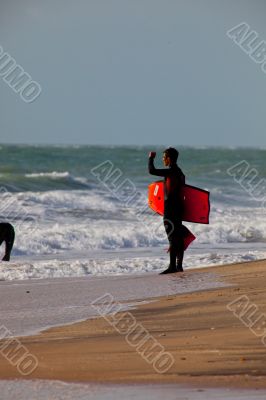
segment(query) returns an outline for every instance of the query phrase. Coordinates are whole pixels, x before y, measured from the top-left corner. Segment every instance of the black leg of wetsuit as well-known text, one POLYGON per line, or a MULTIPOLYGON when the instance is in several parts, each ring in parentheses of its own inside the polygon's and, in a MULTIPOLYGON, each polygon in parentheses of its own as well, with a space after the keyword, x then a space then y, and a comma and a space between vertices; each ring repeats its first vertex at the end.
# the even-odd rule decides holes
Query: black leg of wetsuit
POLYGON ((182 263, 183 265, 184 251, 184 227, 181 222, 177 229, 176 230, 177 234, 176 239, 177 260, 177 271, 182 272, 183 270, 182 263))
POLYGON ((184 247, 182 241, 183 243, 183 239, 181 239, 181 241, 179 242, 182 242, 178 245, 177 256, 177 270, 178 272, 182 272, 183 270, 182 264, 183 264, 184 251, 184 247))
POLYGON ((168 238, 170 247, 169 248, 169 252, 170 260, 169 267, 161 273, 159 274, 164 274, 173 273, 177 272, 176 262, 177 254, 177 249, 176 247, 174 237, 175 239, 174 231, 175 233, 175 226, 174 222, 169 219, 164 218, 164 224, 165 228, 168 238))
POLYGON ((177 228, 176 231, 176 235, 173 240, 173 246, 172 244, 173 250, 173 258, 175 255, 175 260, 177 272, 181 272, 183 271, 182 262, 183 264, 184 250, 184 240, 182 234, 182 228, 177 228))
POLYGON ((5 224, 1 224, 5 226, 3 226, 5 235, 3 236, 2 237, 2 242, 5 241, 5 254, 2 260, 5 261, 10 261, 10 257, 14 242, 15 238, 15 233, 14 229, 12 225, 8 223, 5 224))
POLYGON ((183 230, 182 221, 178 219, 172 218, 164 218, 164 224, 166 232, 168 237, 170 248, 169 247, 170 262, 169 267, 164 271, 160 274, 164 274, 178 272, 182 272, 183 268, 182 266, 184 254, 184 243, 183 230))
POLYGON ((177 253, 178 255, 176 247, 172 244, 170 247, 169 254, 170 252, 170 265, 172 269, 176 270, 176 267, 177 253))

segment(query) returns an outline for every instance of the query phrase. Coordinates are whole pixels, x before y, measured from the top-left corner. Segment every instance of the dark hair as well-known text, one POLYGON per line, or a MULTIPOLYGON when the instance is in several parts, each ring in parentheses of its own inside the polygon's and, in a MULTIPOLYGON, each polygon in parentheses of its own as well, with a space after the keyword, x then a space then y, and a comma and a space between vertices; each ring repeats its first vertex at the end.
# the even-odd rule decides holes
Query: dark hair
POLYGON ((177 161, 179 154, 178 150, 174 149, 176 148, 170 147, 166 149, 165 148, 164 153, 165 155, 170 158, 171 162, 175 162, 174 163, 177 161))

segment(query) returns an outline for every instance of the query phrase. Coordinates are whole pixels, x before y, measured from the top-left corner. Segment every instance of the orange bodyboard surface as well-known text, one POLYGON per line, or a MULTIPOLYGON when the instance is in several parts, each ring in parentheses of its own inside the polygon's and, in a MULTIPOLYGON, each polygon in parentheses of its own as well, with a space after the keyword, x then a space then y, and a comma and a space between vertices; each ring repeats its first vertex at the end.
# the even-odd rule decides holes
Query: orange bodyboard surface
MULTIPOLYGON (((205 224, 209 224, 210 203, 209 200, 209 192, 205 190, 192 186, 188 185, 184 185, 182 189, 182 196, 184 201, 183 206, 183 211, 182 220, 184 221, 205 224)), ((157 181, 149 185, 148 192, 148 203, 151 209, 160 215, 164 214, 164 181, 157 181)))

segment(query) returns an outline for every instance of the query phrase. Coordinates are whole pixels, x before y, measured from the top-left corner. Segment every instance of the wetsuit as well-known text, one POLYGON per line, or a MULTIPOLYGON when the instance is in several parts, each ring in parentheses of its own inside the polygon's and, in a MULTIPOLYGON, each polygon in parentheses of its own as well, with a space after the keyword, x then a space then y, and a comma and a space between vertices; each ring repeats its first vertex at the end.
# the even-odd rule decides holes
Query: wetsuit
POLYGON ((3 258, 3 261, 9 261, 10 259, 11 250, 12 250, 15 238, 15 231, 13 227, 10 223, 0 223, 0 246, 4 241, 5 243, 5 254, 3 258))
POLYGON ((185 182, 185 176, 180 168, 175 163, 168 168, 162 169, 158 169, 154 167, 154 158, 150 157, 149 160, 149 173, 156 176, 164 177, 164 224, 170 246, 170 269, 176 269, 176 258, 178 259, 177 270, 182 270, 182 265, 184 250, 184 238, 182 220, 182 211, 183 201, 181 195, 181 189, 185 182))

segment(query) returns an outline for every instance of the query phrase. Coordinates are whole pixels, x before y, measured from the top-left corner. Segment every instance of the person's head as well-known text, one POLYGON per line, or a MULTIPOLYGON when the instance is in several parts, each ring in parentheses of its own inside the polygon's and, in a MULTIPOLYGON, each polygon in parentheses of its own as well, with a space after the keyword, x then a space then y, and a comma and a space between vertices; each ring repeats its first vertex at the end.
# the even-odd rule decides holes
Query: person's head
POLYGON ((169 166, 175 164, 177 161, 179 154, 178 150, 172 147, 170 147, 165 150, 164 149, 163 156, 163 161, 165 166, 169 166))

